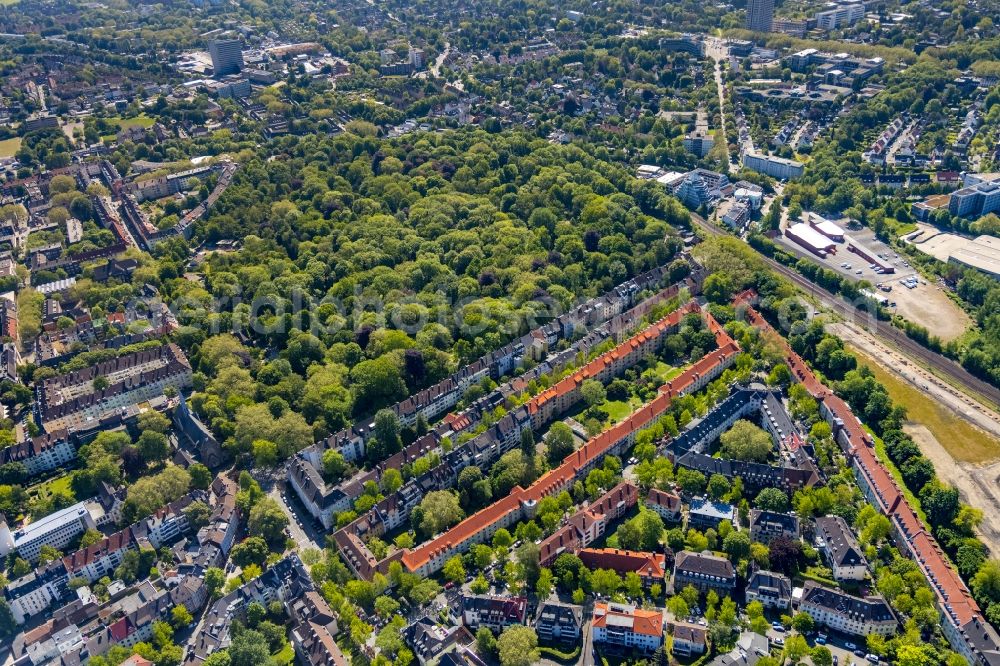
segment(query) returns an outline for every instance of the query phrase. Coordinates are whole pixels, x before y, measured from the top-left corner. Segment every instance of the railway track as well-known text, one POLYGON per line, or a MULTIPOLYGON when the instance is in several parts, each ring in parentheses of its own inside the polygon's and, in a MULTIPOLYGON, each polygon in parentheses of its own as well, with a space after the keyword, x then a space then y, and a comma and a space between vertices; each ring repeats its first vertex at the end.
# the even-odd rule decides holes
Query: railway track
MULTIPOLYGON (((994 408, 1000 404, 1000 390, 986 382, 974 376, 957 363, 921 345, 887 322, 880 322, 884 325, 868 327, 870 333, 876 337, 895 346, 906 355, 939 372, 966 392, 986 399, 994 408)), ((836 313, 851 321, 859 322, 873 319, 869 313, 849 303, 839 296, 815 284, 794 270, 765 255, 758 253, 768 266, 814 297, 836 313)), ((714 236, 730 235, 727 232, 715 226, 693 212, 690 217, 700 229, 714 236)))

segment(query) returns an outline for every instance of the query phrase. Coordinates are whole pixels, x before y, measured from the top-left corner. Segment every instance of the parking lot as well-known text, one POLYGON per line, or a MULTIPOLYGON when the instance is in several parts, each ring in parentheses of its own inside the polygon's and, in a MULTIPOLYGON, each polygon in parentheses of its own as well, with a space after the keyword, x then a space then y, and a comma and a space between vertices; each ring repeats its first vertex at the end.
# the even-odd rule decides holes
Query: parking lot
MULTIPOLYGON (((856 637, 849 638, 831 634, 821 638, 822 634, 816 634, 806 637, 810 647, 814 647, 818 644, 823 644, 830 650, 833 657, 835 666, 871 666, 871 662, 867 661, 865 657, 865 641, 856 637), (857 651, 862 651, 861 655, 857 655, 857 651)), ((791 632, 785 631, 778 631, 773 628, 767 633, 772 647, 780 649, 791 632)))
POLYGON ((905 256, 900 256, 884 243, 876 238, 870 229, 848 229, 847 235, 864 247, 873 255, 880 255, 884 260, 893 265, 895 272, 891 274, 881 274, 876 272, 872 263, 859 255, 848 251, 846 242, 837 244, 836 253, 822 258, 808 251, 786 237, 776 237, 776 241, 786 250, 798 256, 809 259, 844 276, 859 280, 863 279, 875 284, 884 282, 897 285, 900 280, 917 274, 905 256))
POLYGON ((796 256, 808 259, 843 276, 858 280, 866 280, 874 285, 884 287, 878 293, 887 299, 891 310, 910 321, 918 323, 926 327, 930 333, 948 341, 961 336, 971 323, 969 316, 951 300, 940 285, 929 283, 921 277, 909 262, 905 255, 900 255, 875 237, 871 229, 847 229, 847 235, 864 247, 874 256, 881 255, 884 260, 893 265, 895 273, 887 274, 877 273, 867 259, 847 250, 847 243, 838 243, 836 253, 822 259, 784 236, 775 237, 775 241, 785 250, 796 256))

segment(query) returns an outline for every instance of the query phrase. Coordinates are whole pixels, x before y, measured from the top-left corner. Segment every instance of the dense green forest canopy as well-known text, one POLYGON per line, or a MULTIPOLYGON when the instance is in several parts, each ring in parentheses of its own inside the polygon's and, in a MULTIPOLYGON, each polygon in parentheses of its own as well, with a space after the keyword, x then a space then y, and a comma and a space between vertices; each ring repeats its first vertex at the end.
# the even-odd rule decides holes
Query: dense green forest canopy
POLYGON ((241 239, 240 251, 212 253, 197 270, 200 280, 182 278, 184 253, 179 246, 163 245, 157 268, 167 296, 181 306, 180 342, 191 351, 201 376, 193 404, 219 433, 247 452, 258 435, 273 442, 276 431, 300 433, 280 451, 286 455, 322 435, 447 376, 454 369, 571 307, 580 298, 596 295, 638 273, 676 261, 683 244, 676 231, 688 223, 688 211, 652 183, 637 182, 624 168, 600 161, 576 147, 561 147, 520 133, 494 134, 470 130, 388 140, 348 133, 333 137, 283 138, 269 147, 275 157, 259 156, 249 161, 198 232, 202 240, 241 239), (230 335, 209 335, 231 330, 254 339, 253 350, 230 335), (254 427, 271 421, 286 421, 273 432, 261 433, 254 427), (266 400, 272 408, 259 413, 266 400))

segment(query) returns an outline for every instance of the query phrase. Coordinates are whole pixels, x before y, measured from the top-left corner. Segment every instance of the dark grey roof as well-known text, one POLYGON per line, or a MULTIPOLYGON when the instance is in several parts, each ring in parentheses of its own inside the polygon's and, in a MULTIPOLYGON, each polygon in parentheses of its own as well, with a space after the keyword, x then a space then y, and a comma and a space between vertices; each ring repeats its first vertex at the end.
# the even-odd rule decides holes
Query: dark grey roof
POLYGON ((779 573, 764 570, 760 570, 753 573, 750 577, 747 583, 747 592, 755 591, 761 594, 778 598, 790 598, 791 594, 791 582, 789 578, 779 573))
POLYGON ((855 621, 872 621, 876 622, 895 621, 895 617, 887 602, 881 597, 870 597, 866 598, 854 597, 836 589, 825 587, 813 581, 808 581, 804 583, 801 604, 810 604, 822 607, 830 611, 850 618, 855 621))
POLYGON ((556 626, 565 627, 574 631, 579 630, 582 624, 583 610, 581 606, 552 601, 548 601, 540 604, 536 622, 536 626, 556 626))
POLYGON ((735 570, 732 564, 728 559, 705 553, 697 553, 686 551, 682 551, 676 555, 675 566, 675 572, 682 572, 686 574, 702 574, 724 579, 735 579, 735 570))
POLYGON ((827 551, 833 562, 839 566, 851 566, 866 565, 867 562, 862 553, 861 548, 854 534, 843 518, 839 516, 829 516, 816 519, 816 539, 819 546, 827 551))
POLYGON ((779 528, 783 531, 797 534, 799 530, 799 519, 796 515, 788 513, 781 513, 764 510, 752 509, 750 516, 751 526, 763 525, 769 530, 779 528))

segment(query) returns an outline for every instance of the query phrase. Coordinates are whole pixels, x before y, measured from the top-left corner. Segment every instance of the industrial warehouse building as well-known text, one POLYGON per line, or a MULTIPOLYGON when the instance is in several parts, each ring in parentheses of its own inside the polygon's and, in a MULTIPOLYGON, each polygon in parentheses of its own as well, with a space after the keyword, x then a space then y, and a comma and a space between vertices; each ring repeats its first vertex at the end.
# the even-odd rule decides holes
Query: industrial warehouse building
POLYGON ((822 258, 836 253, 836 243, 828 237, 817 231, 809 225, 801 222, 787 228, 784 232, 786 237, 810 252, 822 258))

